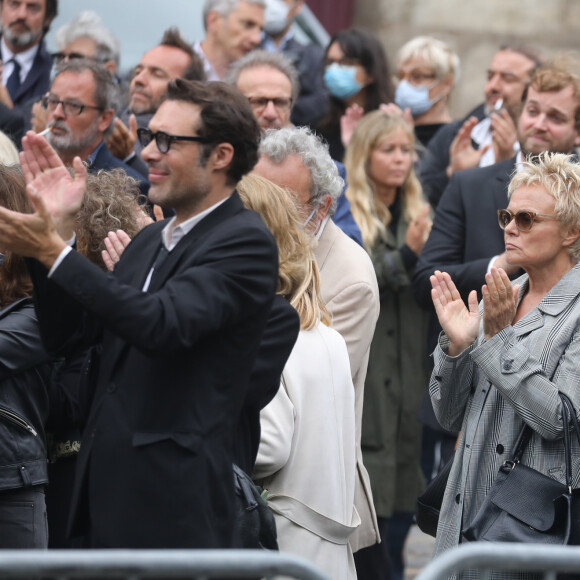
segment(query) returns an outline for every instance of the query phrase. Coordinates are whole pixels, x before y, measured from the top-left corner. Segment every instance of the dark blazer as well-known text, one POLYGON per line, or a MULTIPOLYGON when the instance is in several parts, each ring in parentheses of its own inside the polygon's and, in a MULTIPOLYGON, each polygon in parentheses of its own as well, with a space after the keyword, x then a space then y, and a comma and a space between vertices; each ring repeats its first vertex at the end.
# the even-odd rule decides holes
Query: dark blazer
POLYGON ((234 546, 233 438, 249 385, 249 380, 277 286, 277 253, 275 241, 257 214, 244 208, 236 192, 188 233, 162 263, 147 292, 141 290, 161 246, 161 232, 166 222, 155 223, 142 230, 127 247, 113 274, 107 274, 72 250, 48 280, 41 264, 30 261, 43 340, 50 352, 68 353, 100 341, 103 347, 99 363, 88 373, 95 378, 95 395, 82 440, 72 504, 72 532, 81 533, 88 529, 91 546, 118 548, 225 548, 234 546))
POLYGON ((475 289, 481 298, 481 287, 485 282, 485 274, 491 258, 504 252, 505 248, 503 231, 499 228, 496 209, 508 207, 507 189, 515 164, 515 158, 486 167, 470 169, 454 173, 438 205, 430 235, 419 257, 413 279, 413 287, 416 299, 424 308, 432 309, 430 277, 436 269, 449 273, 465 301, 470 291, 475 289))
MULTIPOLYGON (((419 176, 426 195, 430 203, 435 209, 449 181, 446 171, 450 161, 449 150, 452 142, 459 131, 463 124, 469 117, 474 116, 481 120, 485 117, 484 108, 483 104, 472 111, 463 119, 451 122, 445 125, 438 130, 430 141, 428 146, 421 158, 419 169, 419 176)), ((477 144, 473 144, 477 149, 477 144)))
POLYGON ((25 121, 24 116, 20 111, 11 109, 4 104, 0 102, 0 130, 6 134, 14 143, 19 150, 21 147, 21 141, 25 131, 25 121))
POLYGON ((110 170, 118 168, 123 169, 129 176, 135 178, 139 183, 139 188, 141 193, 147 197, 150 185, 143 175, 113 155, 104 144, 99 150, 92 163, 90 166, 89 171, 94 172, 101 170, 110 170))
POLYGON ((46 49, 45 41, 41 40, 38 46, 38 50, 34 59, 32 67, 20 87, 16 95, 12 100, 15 108, 22 111, 29 127, 31 112, 33 103, 37 101, 49 90, 50 84, 50 78, 53 61, 52 57, 46 49))
POLYGON ((286 299, 276 294, 261 342, 258 356, 251 376, 249 388, 235 438, 234 447, 235 463, 248 474, 252 474, 259 447, 261 433, 260 420, 260 412, 276 395, 280 386, 282 372, 296 341, 300 327, 300 320, 297 312, 286 299))

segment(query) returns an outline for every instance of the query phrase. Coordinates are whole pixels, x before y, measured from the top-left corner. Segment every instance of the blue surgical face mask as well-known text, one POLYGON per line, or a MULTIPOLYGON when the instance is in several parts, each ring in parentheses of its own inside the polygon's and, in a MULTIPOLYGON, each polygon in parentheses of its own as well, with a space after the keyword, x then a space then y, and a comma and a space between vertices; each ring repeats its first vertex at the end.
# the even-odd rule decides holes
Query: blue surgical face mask
POLYGON ((353 96, 363 88, 363 84, 356 80, 357 66, 352 66, 340 65, 336 62, 326 67, 324 75, 324 81, 327 88, 331 95, 339 99, 344 100, 353 96))
POLYGON ((414 86, 404 79, 400 81, 396 89, 395 96, 395 103, 403 110, 409 108, 412 116, 418 116, 426 112, 437 102, 443 97, 441 96, 431 100, 429 97, 429 90, 436 85, 438 81, 430 85, 417 87, 414 86))
POLYGON ((263 28, 266 33, 270 35, 276 35, 281 33, 286 28, 288 21, 288 17, 290 6, 282 0, 267 0, 264 17, 264 23, 263 28))

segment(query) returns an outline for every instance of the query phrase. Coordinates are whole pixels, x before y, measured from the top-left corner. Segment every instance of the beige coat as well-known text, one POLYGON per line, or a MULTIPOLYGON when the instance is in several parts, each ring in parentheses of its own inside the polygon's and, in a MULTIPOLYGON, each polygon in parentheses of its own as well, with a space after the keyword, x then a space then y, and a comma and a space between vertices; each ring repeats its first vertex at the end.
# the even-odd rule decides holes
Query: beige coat
POLYGON ((261 412, 261 439, 253 476, 268 490, 268 504, 275 515, 280 551, 297 554, 309 560, 334 580, 356 580, 356 573, 349 538, 361 521, 354 507, 354 494, 356 469, 354 395, 345 341, 338 332, 320 323, 314 329, 300 331, 297 341, 284 369, 283 383, 274 399, 261 412))
POLYGON ((360 516, 361 524, 351 537, 351 544, 353 552, 376 543, 380 538, 368 473, 363 463, 361 447, 361 427, 363 407, 364 386, 371 343, 379 313, 379 295, 377 281, 373 265, 366 251, 343 233, 332 221, 328 221, 315 249, 315 255, 320 272, 322 297, 333 318, 332 327, 342 335, 347 346, 355 395, 355 403, 357 474, 355 492, 355 506, 360 516))

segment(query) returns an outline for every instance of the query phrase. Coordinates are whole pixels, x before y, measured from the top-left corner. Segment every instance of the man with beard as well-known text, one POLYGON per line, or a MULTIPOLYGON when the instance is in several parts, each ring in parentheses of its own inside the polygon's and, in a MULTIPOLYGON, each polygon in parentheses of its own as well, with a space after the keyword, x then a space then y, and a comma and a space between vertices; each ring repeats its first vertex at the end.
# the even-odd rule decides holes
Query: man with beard
POLYGON ((147 167, 139 155, 142 148, 137 138, 137 128, 146 128, 164 98, 169 82, 178 78, 189 80, 205 80, 203 64, 191 47, 180 35, 177 28, 170 28, 165 31, 160 44, 144 54, 134 71, 129 90, 129 103, 116 120, 111 135, 106 138, 107 145, 112 153, 138 171, 147 176, 147 167))
POLYGON ((23 110, 27 117, 33 102, 45 93, 49 86, 52 59, 45 46, 44 37, 57 13, 57 0, 0 0, 0 11, 2 36, 0 42, 0 49, 3 66, 2 71, 2 83, 6 86, 14 107, 23 110))
POLYGON ((47 110, 47 126, 50 131, 47 138, 66 166, 71 167, 76 155, 89 164, 89 171, 108 170, 119 168, 123 169, 132 177, 138 180, 141 192, 146 196, 149 185, 142 175, 112 155, 104 143, 104 136, 110 130, 115 114, 114 107, 115 89, 111 75, 102 65, 89 60, 77 59, 68 62, 60 68, 49 92, 43 99, 43 104, 47 110))

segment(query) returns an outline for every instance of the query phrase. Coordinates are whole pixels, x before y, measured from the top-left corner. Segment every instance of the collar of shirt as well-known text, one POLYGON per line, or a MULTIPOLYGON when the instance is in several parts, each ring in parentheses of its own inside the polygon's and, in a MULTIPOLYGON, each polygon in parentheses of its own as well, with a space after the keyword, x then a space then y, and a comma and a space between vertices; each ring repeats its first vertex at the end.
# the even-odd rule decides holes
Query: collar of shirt
POLYGON ((286 48, 287 43, 294 37, 294 32, 291 27, 288 32, 284 35, 278 47, 273 39, 273 38, 264 32, 262 33, 263 35, 261 43, 261 48, 269 52, 283 52, 286 48))
POLYGON ((89 167, 92 166, 96 157, 100 151, 105 145, 104 140, 102 140, 88 157, 87 156, 86 162, 88 163, 89 167))
POLYGON ((3 85, 5 86, 8 79, 12 73, 14 68, 14 63, 9 61, 16 59, 20 65, 20 81, 23 83, 31 69, 35 58, 40 46, 38 43, 29 49, 16 55, 13 54, 5 43, 4 37, 2 37, 0 43, 0 47, 2 55, 3 64, 2 81, 3 85))
POLYGON ((215 69, 211 63, 210 63, 201 46, 201 42, 198 41, 193 44, 193 49, 201 59, 204 67, 204 71, 206 75, 207 81, 219 81, 221 80, 215 69))
POLYGON ((229 196, 198 214, 176 226, 174 224, 177 217, 173 217, 165 227, 162 232, 162 242, 168 251, 172 251, 183 237, 189 233, 199 222, 225 202, 231 196, 229 196))

